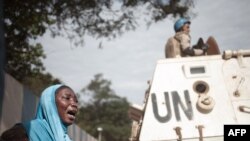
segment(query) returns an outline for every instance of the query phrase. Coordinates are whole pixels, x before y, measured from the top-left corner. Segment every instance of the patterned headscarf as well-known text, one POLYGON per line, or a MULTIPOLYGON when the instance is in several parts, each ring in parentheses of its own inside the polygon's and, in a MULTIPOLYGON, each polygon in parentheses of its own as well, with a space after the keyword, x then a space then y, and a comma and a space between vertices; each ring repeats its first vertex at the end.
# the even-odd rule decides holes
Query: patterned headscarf
POLYGON ((35 119, 25 123, 23 123, 24 126, 28 135, 30 141, 71 141, 67 133, 67 126, 61 122, 57 109, 55 98, 55 93, 58 88, 62 86, 61 84, 57 84, 49 87, 45 89, 42 93, 37 109, 36 117, 35 119))

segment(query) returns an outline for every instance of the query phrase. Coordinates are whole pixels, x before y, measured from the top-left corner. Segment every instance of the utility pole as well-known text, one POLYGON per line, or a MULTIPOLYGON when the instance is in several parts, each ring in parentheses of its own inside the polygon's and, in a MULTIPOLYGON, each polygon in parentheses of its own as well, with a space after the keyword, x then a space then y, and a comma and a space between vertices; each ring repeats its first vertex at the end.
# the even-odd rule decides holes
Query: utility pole
POLYGON ((97 129, 98 133, 98 141, 99 141, 103 140, 100 138, 102 138, 102 134, 103 128, 102 127, 98 127, 97 129))

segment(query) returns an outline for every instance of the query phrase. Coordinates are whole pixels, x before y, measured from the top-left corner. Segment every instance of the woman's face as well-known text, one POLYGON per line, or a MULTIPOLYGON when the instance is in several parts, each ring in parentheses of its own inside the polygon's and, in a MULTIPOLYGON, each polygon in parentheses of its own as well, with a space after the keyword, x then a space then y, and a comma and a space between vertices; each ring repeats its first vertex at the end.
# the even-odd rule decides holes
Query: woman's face
POLYGON ((71 89, 67 88, 63 88, 59 90, 56 95, 56 104, 58 111, 58 113, 60 117, 64 124, 69 125, 71 125, 74 121, 75 120, 78 109, 78 102, 75 94, 71 89))

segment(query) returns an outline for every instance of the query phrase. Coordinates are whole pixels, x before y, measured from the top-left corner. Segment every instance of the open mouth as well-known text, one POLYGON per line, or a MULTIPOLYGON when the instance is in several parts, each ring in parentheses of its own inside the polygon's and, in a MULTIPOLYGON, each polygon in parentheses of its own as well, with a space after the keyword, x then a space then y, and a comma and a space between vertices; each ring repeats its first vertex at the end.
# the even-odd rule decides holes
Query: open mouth
POLYGON ((77 111, 75 110, 69 110, 67 113, 70 119, 73 120, 75 119, 77 111))

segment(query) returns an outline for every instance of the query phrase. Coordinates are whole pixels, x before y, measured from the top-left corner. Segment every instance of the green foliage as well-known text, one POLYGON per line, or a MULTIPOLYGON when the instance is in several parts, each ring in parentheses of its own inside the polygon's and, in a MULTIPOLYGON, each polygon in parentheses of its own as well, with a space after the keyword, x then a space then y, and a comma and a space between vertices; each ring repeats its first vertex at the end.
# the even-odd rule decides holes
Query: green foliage
MULTIPOLYGON (((101 74, 97 74, 87 87, 83 89, 83 94, 91 95, 91 100, 89 100, 80 108, 79 113, 77 117, 77 124, 83 129, 97 138, 98 134, 97 127, 103 127, 102 136, 102 141, 127 141, 129 137, 130 133, 131 125, 131 121, 128 116, 127 111, 128 113, 129 104, 126 98, 122 98, 116 95, 112 89, 110 88, 111 82, 105 79, 103 79, 101 74)), ((83 95, 79 96, 82 98, 83 95)))
POLYGON ((21 82, 25 84, 24 79, 31 78, 42 74, 45 69, 43 65, 42 61, 45 57, 41 43, 32 43, 31 41, 36 39, 39 36, 43 35, 46 31, 47 25, 51 23, 49 16, 49 4, 45 1, 35 1, 13 0, 4 1, 4 22, 5 36, 6 56, 5 71, 21 82))
POLYGON ((9 73, 9 74, 13 76, 18 80, 22 82, 26 77, 33 76, 37 74, 40 74, 44 69, 44 67, 41 59, 45 57, 42 48, 40 44, 33 45, 29 45, 25 43, 20 47, 10 47, 6 50, 7 64, 5 68, 5 71, 9 73))
POLYGON ((31 90, 32 90, 32 92, 38 96, 40 96, 43 90, 49 86, 56 84, 62 84, 61 80, 55 78, 54 79, 52 75, 48 73, 44 74, 40 74, 42 73, 29 77, 27 77, 23 80, 23 84, 31 90))
MULTIPOLYGON (((182 16, 188 16, 188 12, 189 8, 193 5, 192 0, 186 0, 182 1, 178 0, 95 0, 97 1, 89 0, 73 0, 69 1, 65 0, 61 0, 54 4, 54 11, 56 18, 57 28, 60 29, 66 30, 67 37, 73 41, 77 45, 85 42, 84 41, 83 38, 86 34, 96 38, 105 38, 112 39, 117 37, 130 30, 135 30, 137 26, 138 21, 138 17, 147 17, 148 21, 144 21, 147 26, 149 22, 150 23, 156 22, 162 20, 171 14, 175 17, 179 15, 182 16), (142 10, 144 9, 143 13, 137 12, 142 10), (168 3, 164 3, 163 1, 169 1, 168 3), (137 14, 140 13, 140 15, 137 14)), ((61 34, 56 31, 58 30, 53 30, 54 35, 61 34)))

